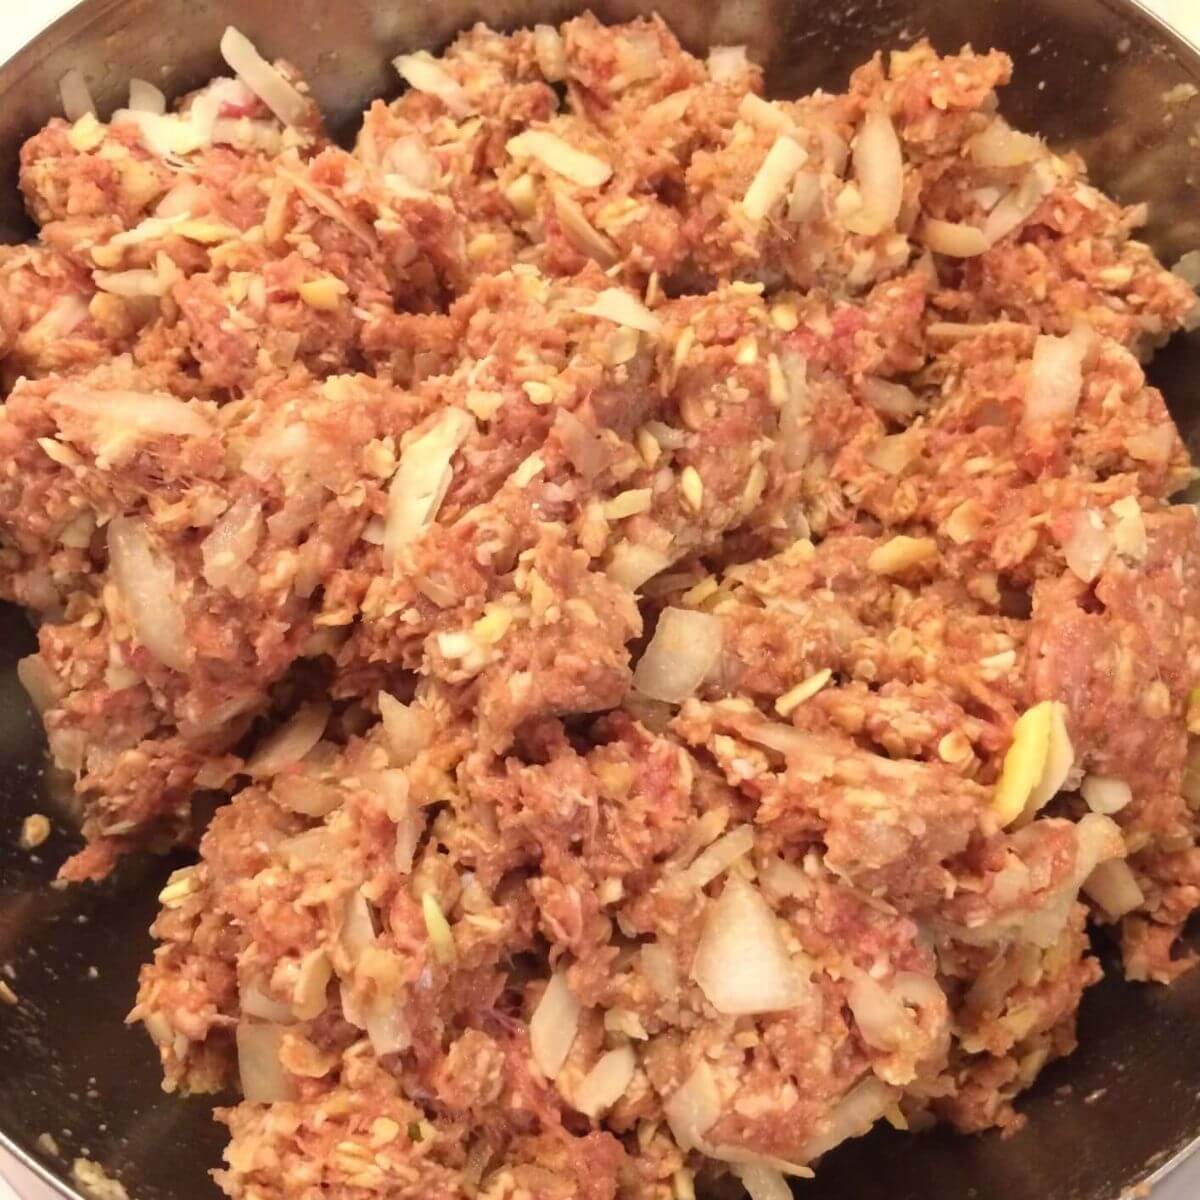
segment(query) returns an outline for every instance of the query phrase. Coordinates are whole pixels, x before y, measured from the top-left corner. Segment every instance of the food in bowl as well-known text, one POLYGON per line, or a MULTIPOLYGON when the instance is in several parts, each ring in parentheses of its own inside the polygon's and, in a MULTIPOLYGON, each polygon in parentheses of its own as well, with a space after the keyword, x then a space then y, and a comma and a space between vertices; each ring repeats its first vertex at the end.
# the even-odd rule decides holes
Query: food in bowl
POLYGON ((1012 65, 1001 52, 940 57, 925 43, 875 57, 839 93, 768 102, 757 67, 735 46, 692 57, 656 19, 611 28, 585 18, 505 35, 477 26, 440 55, 401 55, 402 97, 372 105, 350 153, 328 143, 304 81, 230 29, 221 46, 232 71, 170 109, 154 86, 135 80, 127 107, 101 123, 77 74, 63 81, 66 112, 25 145, 21 184, 41 235, 0 260, 5 478, 0 507, 5 594, 37 614, 40 651, 20 664, 58 766, 74 777, 85 843, 61 871, 68 884, 104 877, 125 852, 199 841, 199 859, 167 882, 134 1014, 159 1047, 168 1091, 240 1090, 220 1184, 231 1197, 686 1197, 732 1171, 756 1200, 776 1200, 828 1150, 874 1126, 1014 1129, 1016 1099, 1049 1060, 1072 1051, 1079 996, 1099 976, 1088 925, 1113 927, 1131 979, 1169 981, 1193 963, 1178 939, 1200 887, 1193 732, 1200 733, 1200 531, 1194 509, 1170 502, 1194 470, 1144 362, 1173 332, 1197 321, 1196 293, 1133 237, 1144 216, 1090 187, 1082 162, 1008 126, 996 104, 1012 65))

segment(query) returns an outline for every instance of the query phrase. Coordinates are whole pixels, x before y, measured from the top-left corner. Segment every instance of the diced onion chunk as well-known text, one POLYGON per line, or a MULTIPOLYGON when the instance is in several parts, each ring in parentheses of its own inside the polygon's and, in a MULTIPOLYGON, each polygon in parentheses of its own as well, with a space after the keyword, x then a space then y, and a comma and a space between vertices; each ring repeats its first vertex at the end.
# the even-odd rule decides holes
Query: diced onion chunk
POLYGON ((144 523, 137 518, 119 517, 109 523, 107 538, 110 566, 115 584, 123 600, 137 640, 161 663, 178 671, 187 671, 189 661, 186 642, 186 622, 176 589, 176 576, 174 562, 156 547, 144 523))
POLYGON ((246 1101, 252 1103, 273 1103, 293 1100, 297 1094, 291 1078, 282 1065, 280 1055, 282 1041, 287 1032, 286 1026, 269 1023, 256 1023, 244 1021, 238 1023, 236 1030, 236 1042, 241 1089, 246 1101))
POLYGON ((654 636, 638 664, 634 674, 634 686, 648 698, 677 704, 694 694, 715 666, 720 656, 723 640, 723 629, 721 619, 708 613, 668 607, 661 614, 654 636))
POLYGON ((604 1053, 580 1083, 572 1090, 572 1103, 576 1109, 593 1119, 597 1119, 620 1099, 632 1081, 636 1066, 636 1057, 631 1046, 625 1045, 604 1053))
POLYGON ((332 710, 327 703, 310 703, 301 706, 291 718, 267 737, 257 748, 246 764, 246 772, 255 777, 266 778, 274 775, 301 761, 317 744, 324 732, 332 710))
POLYGON ((557 1076, 566 1060, 578 1032, 581 1007, 568 985, 565 971, 559 970, 551 978, 531 1018, 529 1027, 531 1050, 535 1063, 546 1077, 552 1079, 557 1076))
POLYGON ((302 125, 311 110, 309 102, 275 67, 265 60, 250 40, 233 26, 228 26, 221 40, 220 50, 225 61, 238 77, 267 107, 284 124, 290 126, 302 125))
POLYGON ((508 154, 517 159, 533 158, 544 167, 581 187, 598 189, 612 176, 612 168, 610 164, 594 155, 578 149, 559 136, 546 130, 527 130, 507 140, 508 154))

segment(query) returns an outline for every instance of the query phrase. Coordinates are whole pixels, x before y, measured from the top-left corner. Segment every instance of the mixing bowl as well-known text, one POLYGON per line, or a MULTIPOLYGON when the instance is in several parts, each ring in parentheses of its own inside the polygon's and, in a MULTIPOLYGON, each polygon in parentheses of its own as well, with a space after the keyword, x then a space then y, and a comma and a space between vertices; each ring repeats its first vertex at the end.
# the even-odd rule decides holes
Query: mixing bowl
MULTIPOLYGON (((150 1040, 121 1024, 134 996, 137 965, 147 957, 156 894, 173 861, 130 861, 106 885, 59 890, 49 884, 74 842, 43 768, 44 740, 14 674, 15 662, 33 643, 22 614, 0 607, 0 968, 21 1001, 0 1011, 0 1141, 68 1197, 71 1160, 85 1154, 121 1180, 134 1200, 196 1200, 217 1195, 205 1172, 220 1159, 221 1134, 208 1118, 209 1101, 164 1097, 150 1040), (55 835, 33 855, 17 848, 19 822, 32 811, 58 812, 55 835)), ((1186 101, 1177 84, 1200 84, 1200 54, 1127 0, 596 0, 601 18, 619 21, 657 8, 692 50, 712 44, 747 43, 778 96, 842 84, 849 70, 876 50, 928 34, 943 52, 963 45, 1005 48, 1016 59, 1018 76, 1002 102, 1010 119, 1086 156, 1097 182, 1126 202, 1150 201, 1149 240, 1167 263, 1200 245, 1200 100, 1186 101)), ((833 1153, 803 1191, 808 1200, 1115 1200, 1176 1162, 1200 1136, 1200 971, 1170 989, 1125 985, 1112 974, 1083 1003, 1080 1052, 1049 1070, 1023 1105, 1030 1125, 1013 1138, 878 1134, 833 1153)), ((233 0, 87 0, 0 70, 0 237, 16 241, 31 233, 15 186, 18 148, 58 107, 58 80, 69 67, 82 67, 103 112, 120 105, 129 76, 145 77, 176 94, 220 72, 217 43, 225 25, 233 21, 271 55, 287 57, 302 68, 336 131, 348 135, 367 99, 399 90, 387 60, 402 50, 438 46, 476 19, 501 27, 565 19, 587 5, 560 0, 233 0)), ((1151 377, 1165 392, 1195 454, 1200 453, 1200 334, 1177 340, 1155 362, 1151 377)))

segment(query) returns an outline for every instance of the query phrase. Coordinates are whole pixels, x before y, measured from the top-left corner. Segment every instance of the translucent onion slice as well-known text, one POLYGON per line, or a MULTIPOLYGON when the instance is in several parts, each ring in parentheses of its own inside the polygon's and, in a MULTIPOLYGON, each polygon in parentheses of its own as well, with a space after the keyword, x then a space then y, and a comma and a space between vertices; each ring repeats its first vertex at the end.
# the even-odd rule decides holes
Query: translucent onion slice
POLYGON ((381 691, 377 697, 384 731, 393 762, 400 767, 408 766, 430 743, 433 735, 433 722, 430 714, 415 704, 406 705, 388 693, 381 691))
POLYGON ((761 1165, 755 1164, 738 1167, 735 1172, 745 1188, 751 1200, 793 1200, 793 1193, 784 1175, 780 1171, 761 1165))
POLYGON ((238 1023, 236 1030, 236 1041, 241 1090, 246 1101, 252 1103, 273 1103, 296 1099, 296 1087, 281 1062, 280 1053, 283 1038, 287 1032, 286 1026, 270 1023, 254 1023, 243 1021, 238 1023))
POLYGON ((1075 755, 1066 724, 1067 709, 1065 704, 1056 700, 1051 707, 1048 744, 1045 762, 1041 776, 1031 793, 1026 810, 1027 817, 1037 812, 1060 791, 1074 767, 1075 755))
POLYGON ((732 82, 747 74, 750 68, 750 62, 745 45, 726 45, 711 47, 706 62, 709 75, 713 82, 720 83, 732 82))
POLYGON ((560 33, 553 25, 539 24, 534 27, 533 38, 535 56, 543 76, 548 82, 560 82, 566 78, 567 66, 565 43, 560 33))
POLYGON ((1071 519, 1070 531, 1061 544, 1068 568, 1081 580, 1089 583, 1098 578, 1113 551, 1113 539, 1099 513, 1089 508, 1075 513, 1071 519))
POLYGON ((455 453, 475 427, 474 419, 462 409, 452 408, 444 411, 432 426, 403 450, 398 468, 390 486, 387 518, 384 535, 384 561, 393 565, 402 549, 416 539, 434 520, 453 478, 451 462, 455 453))
POLYGON ((563 191, 555 189, 553 193, 553 201, 556 215, 568 239, 578 251, 591 257, 606 269, 619 261, 620 255, 614 243, 594 228, 579 205, 563 191))
POLYGON ((657 334, 661 329, 661 320, 630 293, 620 288, 609 288, 601 291, 590 305, 579 307, 576 311, 582 314, 591 315, 650 334, 657 334))
POLYGON ((853 1087, 824 1118, 821 1130, 807 1141, 803 1148, 801 1156, 805 1162, 811 1162, 846 1140, 866 1134, 891 1106, 900 1094, 872 1074, 853 1087))
POLYGON ((164 93, 154 85, 145 80, 134 78, 129 81, 129 97, 128 108, 132 111, 146 112, 162 116, 166 111, 166 99, 164 93))
POLYGON ((984 225, 983 232, 989 246, 993 246, 1025 224, 1038 208, 1056 184, 1056 177, 1052 167, 1046 162, 1037 162, 1018 185, 1005 194, 989 213, 984 225))
POLYGON ((715 879, 741 858, 750 853, 754 846, 755 834, 752 825, 743 825, 722 836, 705 849, 675 881, 688 890, 700 890, 715 879))
POLYGON ((88 114, 95 116, 97 111, 94 100, 82 72, 77 68, 72 67, 59 80, 59 93, 64 114, 67 120, 73 123, 88 114))
POLYGON ((614 547, 606 572, 609 578, 632 591, 638 591, 643 585, 670 565, 671 559, 669 555, 649 545, 622 541, 614 547))
POLYGON ((121 517, 110 522, 107 535, 110 569, 138 641, 163 664, 178 671, 186 671, 189 663, 186 640, 186 622, 176 589, 175 563, 157 548, 143 522, 137 518, 121 517))
POLYGON ((742 201, 742 210, 749 220, 755 222, 763 220, 786 194, 793 179, 808 160, 807 151, 792 137, 785 134, 776 138, 748 188, 742 201))
POLYGON ((559 970, 551 978, 531 1017, 529 1028, 532 1055, 539 1069, 548 1079, 554 1079, 561 1070, 578 1033, 581 1009, 579 1002, 569 989, 565 971, 559 970))
POLYGON ((947 222, 933 218, 926 218, 922 227, 922 239, 925 245, 936 253, 959 258, 967 258, 980 255, 988 249, 988 242, 981 228, 967 224, 947 222))
POLYGON ((37 712, 42 714, 55 705, 62 694, 62 686, 58 678, 39 654, 35 653, 20 659, 17 664, 17 676, 37 712))
POLYGON ((721 1099, 714 1075, 709 1064, 702 1059, 688 1077, 664 1102, 663 1111, 676 1142, 684 1151, 704 1147, 704 1136, 721 1115, 721 1099))
POLYGON ((1069 418, 1075 413, 1082 390, 1083 380, 1083 363, 1092 343, 1092 332, 1085 326, 1079 325, 1067 336, 1040 335, 1036 342, 1024 402, 1024 422, 1030 423, 1069 418))
POLYGON ((472 110, 472 106, 463 88, 444 67, 425 50, 411 54, 401 55, 392 60, 396 70, 409 85, 416 90, 436 97, 454 117, 461 118, 468 116, 472 110))
POLYGON ((576 1109, 595 1120, 614 1105, 624 1094, 633 1078, 636 1067, 636 1056, 631 1046, 625 1045, 604 1053, 579 1084, 572 1090, 571 1101, 576 1109))
POLYGON ((545 130, 527 130, 507 140, 506 148, 509 154, 516 159, 533 158, 548 170, 560 175, 581 187, 599 188, 612 176, 612 168, 610 164, 594 155, 578 149, 557 135, 545 130))
POLYGON ((293 990, 292 1009, 298 1020, 315 1020, 326 1008, 326 991, 333 972, 328 953, 322 948, 317 948, 305 955, 300 964, 293 990))
POLYGON ((1132 800, 1132 791, 1129 784, 1119 778, 1090 775, 1083 780, 1081 792, 1090 810, 1103 815, 1111 815, 1124 809, 1132 800))
POLYGON ((1037 138, 1014 130, 1001 118, 997 117, 982 131, 967 141, 967 151, 970 157, 977 165, 992 168, 1010 168, 1025 165, 1044 157, 1045 149, 1037 138))
POLYGON ((247 984, 239 987, 239 1007, 242 1014, 278 1024, 286 1024, 295 1020, 291 1005, 275 1000, 255 984, 247 984))
POLYGON ((659 942, 649 942, 642 945, 640 951, 641 968, 656 993, 664 1000, 674 1000, 678 994, 680 980, 674 954, 669 946, 659 942))
POLYGON ((715 666, 720 656, 723 642, 723 628, 720 618, 707 613, 668 607, 661 614, 654 636, 639 662, 634 674, 634 685, 641 693, 649 698, 671 703, 679 703, 693 695, 715 666))
POLYGON ((855 140, 852 152, 853 167, 863 207, 845 223, 852 232, 872 236, 895 226, 903 200, 903 159, 900 143, 890 116, 882 108, 873 108, 867 114, 855 140))
POLYGON ((201 544, 204 580, 212 587, 233 590, 246 582, 247 563, 257 547, 264 528, 261 504, 243 497, 238 499, 227 509, 201 544))
POLYGON ((703 930, 692 967, 692 975, 715 1010, 726 1015, 745 1015, 789 1010, 804 1002, 809 990, 797 964, 790 957, 773 912, 756 888, 738 876, 729 877, 719 898, 708 906, 705 916, 703 930))
POLYGON ((301 706, 291 718, 262 741, 246 763, 246 772, 257 778, 268 778, 301 761, 317 744, 323 735, 331 713, 330 705, 326 703, 310 703, 301 706))
POLYGON ((1127 862, 1118 857, 1097 865, 1084 883, 1083 890, 1103 911, 1109 919, 1115 921, 1142 906, 1145 901, 1145 896, 1127 862))
POLYGON ((284 124, 290 126, 302 125, 311 111, 311 105, 299 91, 273 66, 262 56, 250 40, 233 26, 228 26, 219 44, 222 57, 243 83, 258 96, 272 113, 284 124))

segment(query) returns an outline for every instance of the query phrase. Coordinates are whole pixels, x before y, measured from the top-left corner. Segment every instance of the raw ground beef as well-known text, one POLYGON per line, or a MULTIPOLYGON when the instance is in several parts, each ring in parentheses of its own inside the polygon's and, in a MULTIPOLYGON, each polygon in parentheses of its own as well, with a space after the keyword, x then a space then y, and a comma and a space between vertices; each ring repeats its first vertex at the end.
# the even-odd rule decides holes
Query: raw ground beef
POLYGON ((74 778, 85 841, 63 878, 101 879, 126 851, 198 843, 198 859, 167 884, 134 1014, 160 1048, 168 1091, 240 1090, 220 1184, 233 1199, 683 1200, 731 1170, 760 1198, 874 1124, 1015 1129, 1015 1100, 1049 1060, 1072 1051, 1080 994, 1100 976, 1088 930, 1115 924, 1129 977, 1167 982, 1193 963, 1179 937, 1200 893, 1200 524, 1173 496, 1194 476, 1185 448, 1142 364, 1173 332, 1197 320, 1197 296, 1133 237, 1145 215, 1095 191, 1081 162, 1007 126, 996 106, 1012 65, 1001 51, 939 57, 925 44, 874 58, 838 93, 767 102, 759 69, 732 48, 693 58, 659 20, 606 28, 590 17, 505 35, 477 26, 444 52, 397 59, 408 90, 369 109, 352 152, 328 143, 303 80, 276 63, 261 98, 236 79, 218 80, 172 109, 53 121, 24 147, 20 182, 40 239, 0 251, 0 590, 37 615, 40 650, 20 665, 60 769, 74 778))

